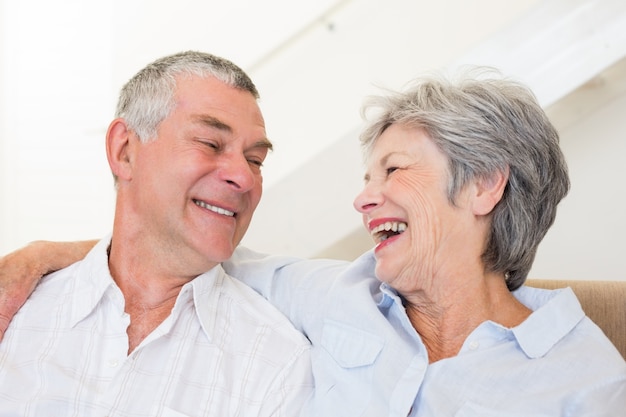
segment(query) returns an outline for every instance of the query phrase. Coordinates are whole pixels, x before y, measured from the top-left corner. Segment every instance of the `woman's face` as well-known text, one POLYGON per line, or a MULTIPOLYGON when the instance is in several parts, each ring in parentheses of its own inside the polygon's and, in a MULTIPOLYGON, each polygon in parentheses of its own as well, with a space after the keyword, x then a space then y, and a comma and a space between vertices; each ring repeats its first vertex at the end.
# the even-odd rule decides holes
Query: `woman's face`
POLYGON ((365 187, 354 201, 355 208, 363 214, 364 224, 376 242, 375 255, 377 260, 376 273, 380 280, 389 284, 404 295, 416 290, 421 290, 434 283, 429 277, 434 277, 455 264, 454 259, 464 248, 463 240, 468 232, 473 217, 470 212, 468 192, 462 191, 453 205, 448 201, 447 188, 449 175, 447 159, 423 129, 394 124, 387 128, 375 143, 366 161, 365 187))

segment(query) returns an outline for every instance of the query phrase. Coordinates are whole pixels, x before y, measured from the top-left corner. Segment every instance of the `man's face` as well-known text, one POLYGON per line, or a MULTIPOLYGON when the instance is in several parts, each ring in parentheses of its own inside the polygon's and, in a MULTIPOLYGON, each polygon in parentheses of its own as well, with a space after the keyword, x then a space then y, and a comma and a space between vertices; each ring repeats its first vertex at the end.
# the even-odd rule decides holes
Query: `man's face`
POLYGON ((159 126, 156 140, 140 144, 134 136, 132 140, 137 149, 130 186, 134 209, 147 235, 154 238, 161 251, 190 268, 189 273, 198 274, 229 258, 245 234, 262 194, 261 166, 271 145, 267 139, 262 115, 252 94, 231 87, 214 78, 178 77, 175 97, 176 103, 175 109, 159 126))

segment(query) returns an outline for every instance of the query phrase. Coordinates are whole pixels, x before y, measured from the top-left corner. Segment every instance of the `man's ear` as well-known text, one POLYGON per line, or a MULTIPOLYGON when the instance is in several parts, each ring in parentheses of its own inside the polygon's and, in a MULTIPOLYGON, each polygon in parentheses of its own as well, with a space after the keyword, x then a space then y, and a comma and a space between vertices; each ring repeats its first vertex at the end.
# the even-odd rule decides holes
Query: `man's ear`
POLYGON ((509 168, 507 167, 506 169, 492 173, 488 176, 478 179, 475 185, 475 193, 472 207, 475 215, 486 215, 490 213, 501 199, 509 179, 509 168))
POLYGON ((107 158, 114 177, 123 180, 129 180, 132 176, 132 165, 134 158, 134 146, 131 142, 133 134, 128 128, 126 121, 122 118, 116 118, 110 124, 106 136, 106 146, 107 158))

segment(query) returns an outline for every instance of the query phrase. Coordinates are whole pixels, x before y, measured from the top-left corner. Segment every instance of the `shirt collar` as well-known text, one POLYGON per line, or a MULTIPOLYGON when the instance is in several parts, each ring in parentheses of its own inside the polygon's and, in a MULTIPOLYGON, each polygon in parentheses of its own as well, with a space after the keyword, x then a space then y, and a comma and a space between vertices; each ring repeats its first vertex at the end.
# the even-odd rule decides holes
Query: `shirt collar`
POLYGON ((197 277, 183 287, 172 312, 172 316, 179 314, 179 310, 188 303, 192 303, 197 318, 203 330, 209 341, 216 330, 215 325, 219 307, 219 300, 226 275, 221 265, 218 265, 205 273, 197 277))
MULTIPOLYGON (((112 278, 108 265, 108 255, 107 251, 111 241, 111 234, 97 243, 81 262, 77 264, 75 272, 77 277, 75 292, 76 296, 72 297, 72 312, 69 324, 73 327, 93 312, 106 296, 119 308, 121 314, 124 310, 125 302, 121 291, 112 278)), ((191 304, 204 332, 210 340, 214 331, 220 293, 226 274, 220 264, 184 285, 179 294, 171 315, 173 317, 177 316, 187 305, 191 304)))
MULTIPOLYGON (((529 358, 538 358, 544 356, 585 317, 585 313, 571 288, 567 288, 555 290, 547 290, 524 286, 512 293, 523 304, 534 311, 529 317, 519 325, 506 331, 512 333, 520 347, 529 358)), ((378 303, 379 308, 388 308, 395 303, 403 309, 402 302, 396 291, 386 283, 381 283, 380 288, 382 296, 378 303)), ((501 326, 493 323, 498 331, 491 334, 502 337, 501 326)))
POLYGON ((545 356, 553 346, 573 329, 585 316, 583 309, 571 288, 567 288, 555 290, 546 290, 524 286, 513 292, 514 296, 525 305, 534 311, 524 322, 512 329, 514 335, 519 345, 528 357, 537 358, 545 356))
POLYGON ((108 266, 108 257, 107 250, 110 244, 111 238, 110 235, 99 241, 86 256, 83 260, 78 262, 73 273, 78 277, 75 281, 75 287, 71 310, 70 325, 73 327, 89 315, 107 294, 110 294, 113 301, 123 312, 124 302, 121 292, 117 287, 110 274, 108 266))
POLYGON ((379 308, 390 307, 393 303, 397 303, 400 306, 402 306, 402 301, 396 290, 391 287, 387 283, 381 282, 380 287, 380 291, 382 295, 378 301, 379 308))

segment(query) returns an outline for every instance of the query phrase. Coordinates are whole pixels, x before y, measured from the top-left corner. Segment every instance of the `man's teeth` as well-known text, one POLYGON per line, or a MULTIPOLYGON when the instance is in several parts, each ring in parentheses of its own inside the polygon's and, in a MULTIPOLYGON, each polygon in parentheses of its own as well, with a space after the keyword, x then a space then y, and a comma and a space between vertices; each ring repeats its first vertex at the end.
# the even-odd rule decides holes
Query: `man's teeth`
POLYGON ((200 207, 210 210, 219 214, 220 214, 232 217, 235 213, 231 211, 226 210, 220 207, 214 206, 198 200, 193 200, 195 204, 199 206, 200 207))
POLYGON ((390 233, 386 232, 391 232, 395 234, 399 234, 403 232, 407 229, 407 224, 403 222, 393 222, 389 221, 379 225, 373 229, 372 229, 371 233, 374 237, 378 236, 382 242, 383 241, 390 237, 390 233))

